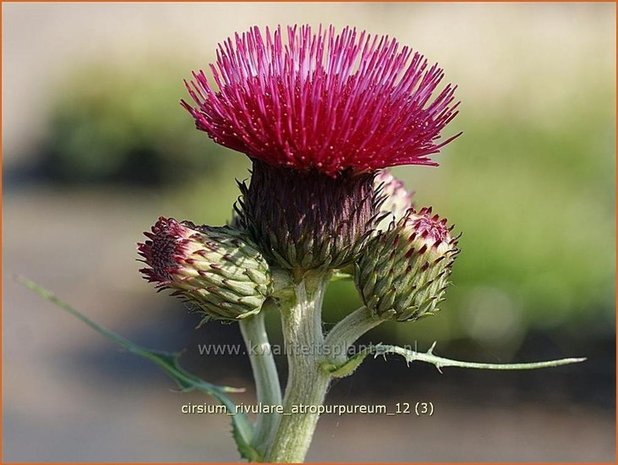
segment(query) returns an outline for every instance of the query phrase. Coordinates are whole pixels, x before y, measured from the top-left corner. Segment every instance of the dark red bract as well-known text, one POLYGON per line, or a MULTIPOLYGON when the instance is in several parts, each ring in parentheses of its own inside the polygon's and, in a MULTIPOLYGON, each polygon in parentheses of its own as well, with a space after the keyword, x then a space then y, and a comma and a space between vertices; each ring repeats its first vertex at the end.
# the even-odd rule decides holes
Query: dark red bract
POLYGON ((420 211, 409 214, 407 221, 415 235, 428 239, 436 246, 445 243, 449 243, 451 240, 450 230, 453 229, 447 226, 447 218, 440 218, 437 214, 433 214, 431 207, 428 208, 424 207, 420 211))
POLYGON ((149 282, 156 282, 158 287, 163 287, 169 284, 175 271, 179 268, 181 261, 185 259, 187 254, 186 245, 189 241, 188 239, 193 231, 186 226, 172 218, 168 218, 160 217, 156 224, 151 228, 151 232, 144 233, 148 239, 143 243, 138 243, 138 251, 143 260, 150 268, 144 268, 139 270, 149 282))
POLYGON ((440 132, 457 114, 453 86, 447 84, 441 92, 436 91, 444 72, 436 65, 430 66, 422 55, 386 36, 373 36, 347 27, 337 34, 332 26, 314 33, 309 26, 287 28, 287 41, 280 27, 272 32, 267 28, 263 34, 258 27, 226 41, 218 47, 216 64, 210 66, 215 84, 210 83, 203 71, 193 74, 194 81, 185 84, 197 107, 181 102, 195 119, 197 128, 207 132, 214 141, 271 165, 302 170, 315 169, 332 177, 348 168, 358 173, 404 164, 437 165, 430 157, 457 135, 441 141, 440 132))

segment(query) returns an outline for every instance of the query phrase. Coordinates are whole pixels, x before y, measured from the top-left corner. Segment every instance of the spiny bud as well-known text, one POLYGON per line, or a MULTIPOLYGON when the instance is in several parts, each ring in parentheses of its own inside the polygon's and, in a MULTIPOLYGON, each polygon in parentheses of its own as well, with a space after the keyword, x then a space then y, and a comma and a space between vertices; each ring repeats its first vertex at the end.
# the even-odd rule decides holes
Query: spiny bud
POLYGON ((456 246, 458 238, 451 235, 452 227, 447 227, 447 221, 432 213, 431 208, 424 208, 417 212, 412 208, 397 223, 393 223, 387 230, 378 232, 377 236, 371 239, 358 262, 355 277, 357 287, 367 308, 377 317, 394 319, 398 321, 411 321, 436 312, 439 304, 444 298, 454 260, 459 251, 456 246))
POLYGON ((403 218, 408 210, 413 207, 412 197, 414 193, 407 190, 402 181, 394 177, 387 168, 378 173, 374 180, 374 185, 379 194, 381 201, 379 208, 379 222, 374 228, 379 231, 384 231, 388 229, 391 223, 396 223, 403 218))
POLYGON ((232 320, 241 319, 259 312, 271 289, 271 275, 268 265, 254 245, 240 232, 228 226, 218 227, 196 226, 189 222, 182 222, 161 217, 146 235, 149 239, 138 245, 138 250, 147 266, 140 271, 149 282, 155 282, 158 289, 172 289, 172 293, 195 305, 208 316, 219 319, 232 320))

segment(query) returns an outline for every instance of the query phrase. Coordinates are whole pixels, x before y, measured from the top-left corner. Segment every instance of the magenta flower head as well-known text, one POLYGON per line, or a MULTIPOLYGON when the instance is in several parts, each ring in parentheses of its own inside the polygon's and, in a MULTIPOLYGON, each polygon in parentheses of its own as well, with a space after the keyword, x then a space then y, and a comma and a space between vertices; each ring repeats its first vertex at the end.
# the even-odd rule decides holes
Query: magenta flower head
POLYGON ((181 102, 195 120, 197 128, 206 132, 215 142, 246 154, 253 160, 253 175, 249 186, 243 190, 242 213, 246 227, 258 243, 271 251, 270 258, 285 268, 334 268, 348 262, 372 223, 376 213, 373 196, 373 174, 383 168, 402 164, 437 165, 430 157, 457 135, 441 140, 440 132, 457 114, 453 85, 437 91, 444 72, 436 65, 430 66, 424 57, 387 36, 377 37, 345 27, 339 34, 331 27, 314 31, 308 26, 261 31, 257 27, 224 42, 218 49, 216 63, 211 65, 212 83, 203 72, 194 73, 194 81, 185 84, 196 106, 181 102))
POLYGON ((144 233, 149 240, 138 244, 138 251, 147 267, 140 270, 146 280, 154 283, 158 289, 171 289, 173 293, 193 305, 208 317, 229 320, 242 319, 259 312, 271 289, 271 277, 268 265, 256 248, 237 231, 227 227, 197 227, 189 222, 182 222, 161 217, 149 232, 144 233))

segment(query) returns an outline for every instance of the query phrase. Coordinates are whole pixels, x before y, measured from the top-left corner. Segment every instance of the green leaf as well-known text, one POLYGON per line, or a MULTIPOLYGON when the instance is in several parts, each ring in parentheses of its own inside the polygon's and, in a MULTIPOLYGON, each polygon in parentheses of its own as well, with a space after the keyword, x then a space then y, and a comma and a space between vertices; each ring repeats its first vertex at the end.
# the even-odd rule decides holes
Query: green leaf
POLYGON ((238 450, 242 457, 250 461, 259 461, 261 458, 258 452, 250 445, 253 434, 253 428, 246 415, 236 412, 236 405, 226 394, 244 392, 244 388, 236 388, 225 386, 221 386, 209 383, 183 369, 179 364, 180 352, 173 353, 149 349, 141 346, 96 323, 63 301, 50 291, 19 275, 16 280, 21 284, 80 320, 94 330, 130 352, 147 359, 159 366, 167 375, 175 381, 181 390, 186 392, 196 390, 209 394, 226 407, 227 411, 231 413, 233 436, 236 442, 238 450))
POLYGON ((388 354, 394 354, 402 356, 406 361, 409 364, 415 361, 420 361, 432 364, 441 372, 441 367, 453 367, 477 369, 498 370, 528 370, 555 367, 570 364, 583 362, 587 358, 567 358, 555 360, 537 362, 508 364, 486 363, 459 361, 437 356, 433 353, 436 343, 435 341, 427 352, 420 352, 413 350, 396 346, 379 344, 371 347, 370 351, 376 357, 381 355, 385 357, 388 354))
POLYGON ((408 365, 415 361, 420 361, 432 364, 441 372, 441 368, 446 367, 452 367, 495 370, 525 370, 555 367, 570 364, 583 362, 587 358, 568 358, 546 361, 526 363, 504 364, 471 362, 459 361, 437 356, 433 353, 436 343, 434 343, 427 352, 421 352, 398 346, 379 344, 366 347, 354 356, 339 364, 328 362, 322 363, 322 368, 336 378, 348 376, 354 372, 367 356, 371 354, 375 357, 382 356, 385 358, 389 354, 394 354, 402 356, 408 365))

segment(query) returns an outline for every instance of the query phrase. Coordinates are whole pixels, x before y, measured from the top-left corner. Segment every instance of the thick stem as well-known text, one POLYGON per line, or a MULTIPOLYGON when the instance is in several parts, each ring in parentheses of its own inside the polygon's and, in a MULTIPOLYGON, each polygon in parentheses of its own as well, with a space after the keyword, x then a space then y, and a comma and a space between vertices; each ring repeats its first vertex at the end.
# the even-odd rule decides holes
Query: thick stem
MULTIPOLYGON (((240 321, 240 327, 249 355, 256 387, 256 392, 258 405, 265 406, 281 405, 282 399, 278 375, 264 323, 264 316, 261 312, 256 315, 240 321)), ((280 415, 276 413, 259 413, 255 427, 252 444, 259 452, 264 453, 267 446, 272 441, 280 419, 280 415)))
POLYGON ((272 462, 302 462, 310 445, 319 417, 316 407, 322 405, 330 380, 330 375, 320 368, 324 346, 321 318, 321 307, 328 276, 321 275, 313 278, 307 277, 294 286, 294 294, 288 306, 282 305, 281 312, 282 326, 289 367, 289 374, 284 399, 284 413, 266 459, 272 462))

